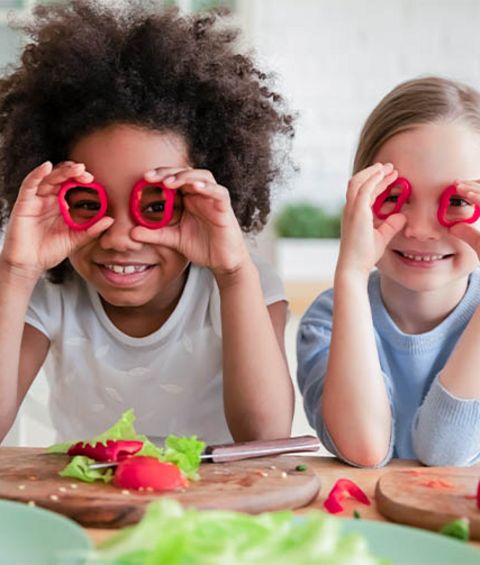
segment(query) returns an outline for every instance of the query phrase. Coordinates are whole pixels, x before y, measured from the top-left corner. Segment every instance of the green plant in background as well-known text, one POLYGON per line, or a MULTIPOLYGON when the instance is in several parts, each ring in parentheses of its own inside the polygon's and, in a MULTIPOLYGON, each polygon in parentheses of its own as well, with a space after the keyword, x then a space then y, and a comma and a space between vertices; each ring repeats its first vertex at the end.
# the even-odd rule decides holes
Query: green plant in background
POLYGON ((214 8, 225 7, 229 8, 233 10, 235 6, 234 0, 191 0, 191 6, 194 11, 201 11, 208 10, 214 8))
POLYGON ((329 238, 334 239, 340 237, 341 213, 329 214, 320 206, 316 204, 305 202, 298 202, 285 205, 276 218, 274 225, 276 233, 280 238, 329 238))

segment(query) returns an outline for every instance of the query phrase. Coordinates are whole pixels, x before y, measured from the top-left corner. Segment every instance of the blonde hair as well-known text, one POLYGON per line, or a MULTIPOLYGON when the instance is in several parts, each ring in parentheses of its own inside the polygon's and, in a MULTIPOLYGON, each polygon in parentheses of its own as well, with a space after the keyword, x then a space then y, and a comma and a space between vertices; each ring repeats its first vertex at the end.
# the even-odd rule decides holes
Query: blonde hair
POLYGON ((461 83, 439 77, 432 76, 407 81, 400 84, 387 94, 374 109, 367 119, 361 132, 357 149, 354 160, 354 173, 372 164, 374 157, 385 142, 396 134, 422 124, 435 123, 441 121, 461 121, 467 124, 480 133, 480 93, 471 87, 461 83))

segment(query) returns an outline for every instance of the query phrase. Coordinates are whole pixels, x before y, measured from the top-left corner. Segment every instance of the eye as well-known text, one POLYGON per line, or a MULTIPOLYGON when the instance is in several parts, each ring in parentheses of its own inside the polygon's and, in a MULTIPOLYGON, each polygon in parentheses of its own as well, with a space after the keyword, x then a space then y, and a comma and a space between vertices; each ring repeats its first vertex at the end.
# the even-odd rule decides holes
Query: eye
POLYGON ((396 203, 398 200, 399 195, 397 194, 391 194, 385 198, 384 202, 389 202, 396 203))
POLYGON ((70 208, 77 209, 81 209, 91 211, 98 211, 100 208, 100 203, 96 201, 88 200, 81 200, 75 202, 71 204, 70 208))
POLYGON ((156 201, 150 203, 142 208, 142 212, 145 213, 159 213, 164 212, 165 208, 165 202, 163 201, 156 201))
POLYGON ((462 207, 471 206, 471 203, 470 203, 464 199, 458 196, 451 196, 449 202, 450 206, 455 207, 462 207))

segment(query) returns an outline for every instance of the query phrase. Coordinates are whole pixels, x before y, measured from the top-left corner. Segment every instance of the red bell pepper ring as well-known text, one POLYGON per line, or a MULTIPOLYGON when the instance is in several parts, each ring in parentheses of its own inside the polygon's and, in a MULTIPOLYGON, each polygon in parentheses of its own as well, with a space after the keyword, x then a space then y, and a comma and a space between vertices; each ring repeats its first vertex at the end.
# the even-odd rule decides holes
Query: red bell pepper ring
POLYGON ((366 505, 370 505, 370 501, 367 496, 361 488, 351 480, 342 478, 337 480, 324 503, 325 509, 330 513, 337 513, 343 511, 343 507, 341 503, 345 498, 350 497, 366 505))
POLYGON ((83 455, 88 457, 97 461, 108 462, 114 461, 115 462, 120 461, 133 455, 141 450, 144 444, 144 442, 132 440, 107 440, 105 444, 100 442, 93 444, 83 442, 79 442, 71 446, 67 453, 72 456, 77 455, 83 455))
POLYGON ((385 189, 382 193, 378 195, 372 207, 374 214, 380 219, 385 219, 391 215, 400 212, 401 209, 406 200, 411 196, 411 186, 409 181, 403 177, 399 177, 385 189), (382 207, 394 188, 400 188, 401 190, 400 194, 397 194, 398 198, 393 209, 389 213, 384 213, 381 211, 382 207))
POLYGON ((437 214, 437 218, 440 224, 445 227, 450 227, 459 223, 468 223, 468 224, 476 222, 480 217, 480 208, 478 205, 474 205, 474 209, 471 217, 463 219, 449 220, 447 218, 447 211, 450 204, 450 200, 453 195, 457 193, 457 189, 455 185, 450 185, 445 189, 441 195, 437 214))
POLYGON ((122 461, 117 467, 113 482, 114 485, 123 489, 146 489, 158 491, 169 491, 174 490, 188 486, 188 481, 182 474, 177 466, 171 463, 166 463, 160 462, 157 458, 149 456, 136 456, 122 461))

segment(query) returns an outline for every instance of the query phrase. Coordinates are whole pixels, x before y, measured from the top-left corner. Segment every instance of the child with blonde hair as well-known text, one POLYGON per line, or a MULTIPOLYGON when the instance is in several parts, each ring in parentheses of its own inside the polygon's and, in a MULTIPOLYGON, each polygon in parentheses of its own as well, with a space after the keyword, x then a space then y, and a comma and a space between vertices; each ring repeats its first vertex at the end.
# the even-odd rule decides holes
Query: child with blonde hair
POLYGON ((388 94, 371 113, 362 131, 344 208, 340 250, 332 289, 320 295, 304 315, 298 333, 298 379, 309 420, 328 449, 349 464, 363 466, 385 465, 391 457, 416 458, 428 465, 469 465, 480 460, 480 344, 480 273, 479 266, 480 168, 480 94, 471 87, 441 78, 431 77, 404 82, 388 94))

